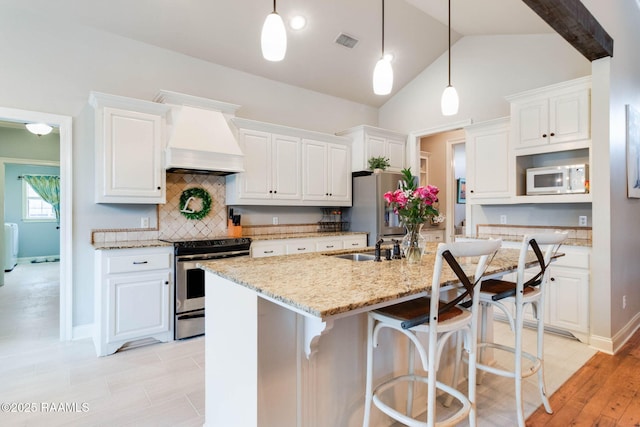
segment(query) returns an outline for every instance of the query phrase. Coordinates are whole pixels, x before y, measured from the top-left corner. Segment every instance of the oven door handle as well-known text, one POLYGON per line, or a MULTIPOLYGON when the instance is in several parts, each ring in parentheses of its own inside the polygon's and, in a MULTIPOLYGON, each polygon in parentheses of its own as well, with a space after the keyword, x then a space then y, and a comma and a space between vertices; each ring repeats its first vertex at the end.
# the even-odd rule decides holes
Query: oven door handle
POLYGON ((200 313, 198 314, 190 314, 182 315, 178 316, 177 320, 185 320, 190 319, 201 318, 205 317, 205 315, 204 313, 200 313))

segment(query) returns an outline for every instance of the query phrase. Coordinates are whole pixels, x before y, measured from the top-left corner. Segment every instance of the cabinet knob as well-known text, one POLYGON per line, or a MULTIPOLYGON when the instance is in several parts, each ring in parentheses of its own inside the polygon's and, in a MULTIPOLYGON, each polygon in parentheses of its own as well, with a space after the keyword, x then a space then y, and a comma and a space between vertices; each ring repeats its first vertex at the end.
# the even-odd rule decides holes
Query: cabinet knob
POLYGON ((555 281, 555 279, 556 278, 552 277, 551 276, 550 281, 555 281))
POLYGON ((545 138, 547 137, 547 134, 543 134, 542 137, 545 138))
POLYGON ((553 133, 550 133, 551 138, 552 137, 555 136, 555 133, 551 132, 553 133))
POLYGON ((157 190, 161 190, 161 187, 159 186, 158 185, 157 190))
POLYGON ((470 190, 470 193, 474 193, 474 190, 470 190))
POLYGON ((271 189, 269 192, 270 194, 274 192, 272 191, 271 189))
POLYGON ((277 193, 277 190, 274 190, 273 193, 277 193))
POLYGON ((165 285, 169 285, 169 281, 165 281, 165 285))

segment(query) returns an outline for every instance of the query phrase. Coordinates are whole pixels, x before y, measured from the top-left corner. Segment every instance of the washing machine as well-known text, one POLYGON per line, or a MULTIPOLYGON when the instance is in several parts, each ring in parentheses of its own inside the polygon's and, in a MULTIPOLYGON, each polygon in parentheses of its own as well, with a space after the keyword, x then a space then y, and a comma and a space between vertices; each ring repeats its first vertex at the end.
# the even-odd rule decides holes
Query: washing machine
POLYGON ((18 225, 15 223, 5 223, 4 228, 5 250, 5 256, 4 271, 7 272, 11 271, 17 265, 18 251, 18 225))

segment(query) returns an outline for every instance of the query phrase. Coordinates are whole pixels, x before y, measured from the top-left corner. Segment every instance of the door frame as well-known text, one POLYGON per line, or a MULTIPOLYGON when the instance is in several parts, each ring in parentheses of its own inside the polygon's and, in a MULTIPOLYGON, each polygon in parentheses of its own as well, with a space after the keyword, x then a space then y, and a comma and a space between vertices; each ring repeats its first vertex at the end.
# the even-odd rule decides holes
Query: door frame
MULTIPOLYGON (((60 331, 59 335, 61 341, 71 340, 73 336, 73 282, 72 278, 73 266, 72 248, 73 244, 72 211, 72 117, 47 113, 10 108, 0 107, 0 120, 19 123, 34 122, 42 122, 58 128, 60 136, 60 154, 59 158, 60 174, 60 285, 59 301, 60 305, 59 327, 60 331)), ((11 159, 3 158, 1 164, 2 191, 0 191, 0 218, 4 219, 4 163, 20 163, 27 159, 11 159)), ((0 254, 5 250, 1 247, 0 254)))
POLYGON ((465 144, 467 138, 463 137, 451 139, 446 141, 446 172, 447 198, 447 209, 448 215, 452 219, 445 222, 445 226, 446 242, 453 242, 455 234, 455 211, 457 183, 455 176, 454 157, 454 146, 461 144, 465 144))
MULTIPOLYGON (((407 159, 409 167, 414 171, 419 171, 420 151, 420 142, 421 138, 437 134, 461 129, 472 124, 474 122, 470 119, 458 121, 417 131, 410 132, 407 141, 407 159)), ((446 191, 450 194, 450 181, 452 173, 452 166, 448 159, 449 153, 448 147, 447 150, 446 183, 447 187, 446 191)), ((451 221, 447 220, 445 224, 445 241, 450 243, 454 228, 451 221)), ((449 203, 447 203, 447 216, 450 216, 452 211, 449 210, 449 203)))

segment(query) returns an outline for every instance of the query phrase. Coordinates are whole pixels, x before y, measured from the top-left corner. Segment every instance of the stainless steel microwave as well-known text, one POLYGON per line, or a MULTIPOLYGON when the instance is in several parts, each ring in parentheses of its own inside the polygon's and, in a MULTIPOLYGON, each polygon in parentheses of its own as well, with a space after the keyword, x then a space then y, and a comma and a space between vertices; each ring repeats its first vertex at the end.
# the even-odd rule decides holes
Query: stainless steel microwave
POLYGON ((579 164, 575 165, 571 165, 531 168, 526 170, 526 195, 587 193, 589 188, 588 165, 584 164, 579 164))

